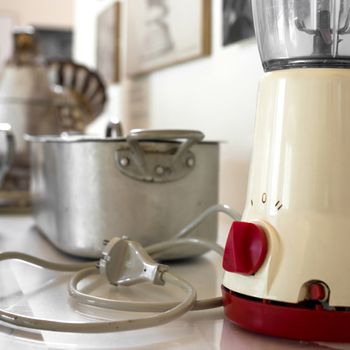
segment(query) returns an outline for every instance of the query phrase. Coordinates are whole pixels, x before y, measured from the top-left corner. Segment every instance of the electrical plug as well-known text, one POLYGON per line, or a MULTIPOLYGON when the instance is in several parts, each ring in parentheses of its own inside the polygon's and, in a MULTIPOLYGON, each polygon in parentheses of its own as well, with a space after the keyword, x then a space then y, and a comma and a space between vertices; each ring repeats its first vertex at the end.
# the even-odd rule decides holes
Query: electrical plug
POLYGON ((162 276, 164 272, 168 271, 168 266, 160 264, 153 260, 139 243, 134 241, 129 240, 125 237, 116 237, 111 240, 107 241, 99 262, 100 273, 105 276, 110 283, 114 285, 124 285, 126 286, 148 281, 158 285, 163 285, 164 283, 162 276))

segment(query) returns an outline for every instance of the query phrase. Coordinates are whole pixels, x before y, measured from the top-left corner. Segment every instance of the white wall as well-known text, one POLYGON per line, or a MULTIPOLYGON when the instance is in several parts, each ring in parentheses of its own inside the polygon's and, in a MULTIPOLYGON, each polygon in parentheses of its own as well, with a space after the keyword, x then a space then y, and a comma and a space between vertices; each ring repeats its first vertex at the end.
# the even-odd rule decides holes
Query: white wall
MULTIPOLYGON (((140 127, 161 128, 193 128, 203 130, 208 139, 224 141, 221 154, 220 200, 242 211, 244 206, 254 121, 257 84, 262 72, 261 64, 254 39, 222 48, 221 23, 221 14, 222 4, 221 0, 212 0, 213 35, 213 54, 208 57, 155 72, 147 77, 136 80, 125 79, 122 84, 111 88, 112 103, 107 109, 106 115, 120 115, 127 130, 140 127)), ((88 5, 86 0, 75 0, 75 26, 76 32, 75 57, 91 66, 95 66, 95 16, 109 3, 114 2, 107 0, 90 0, 88 5)))
POLYGON ((0 15, 9 15, 13 17, 16 25, 38 25, 43 26, 71 28, 73 24, 73 0, 0 0, 0 15))
POLYGON ((73 0, 0 0, 0 70, 4 64, 12 53, 12 32, 14 27, 19 26, 33 25, 45 27, 58 28, 73 28, 73 0))

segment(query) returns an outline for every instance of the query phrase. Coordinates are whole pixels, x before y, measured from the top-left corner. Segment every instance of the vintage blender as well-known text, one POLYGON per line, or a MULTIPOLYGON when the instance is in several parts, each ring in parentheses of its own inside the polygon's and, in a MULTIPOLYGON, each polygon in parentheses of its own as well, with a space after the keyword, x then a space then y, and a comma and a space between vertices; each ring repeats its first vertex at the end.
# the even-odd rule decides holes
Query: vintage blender
POLYGON ((252 0, 253 12, 259 49, 265 73, 259 85, 254 142, 246 204, 242 221, 233 223, 226 244, 223 265, 225 271, 222 289, 226 315, 233 322, 247 329, 274 336, 313 341, 350 342, 350 126, 350 0, 252 0))

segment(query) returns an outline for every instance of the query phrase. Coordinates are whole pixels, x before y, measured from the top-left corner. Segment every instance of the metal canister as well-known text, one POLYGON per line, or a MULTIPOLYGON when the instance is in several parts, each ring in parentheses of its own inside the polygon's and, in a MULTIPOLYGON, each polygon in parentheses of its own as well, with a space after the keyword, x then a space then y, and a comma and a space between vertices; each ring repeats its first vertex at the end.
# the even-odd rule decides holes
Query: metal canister
POLYGON ((48 79, 46 68, 41 57, 38 52, 38 46, 32 28, 18 30, 14 34, 14 50, 13 55, 1 73, 0 80, 0 123, 6 123, 10 125, 15 139, 16 147, 13 161, 11 166, 1 188, 0 195, 0 206, 14 206, 19 205, 24 206, 28 205, 29 199, 28 191, 29 187, 29 149, 27 144, 24 139, 24 134, 28 133, 37 135, 57 132, 57 125, 53 110, 53 96, 48 79))

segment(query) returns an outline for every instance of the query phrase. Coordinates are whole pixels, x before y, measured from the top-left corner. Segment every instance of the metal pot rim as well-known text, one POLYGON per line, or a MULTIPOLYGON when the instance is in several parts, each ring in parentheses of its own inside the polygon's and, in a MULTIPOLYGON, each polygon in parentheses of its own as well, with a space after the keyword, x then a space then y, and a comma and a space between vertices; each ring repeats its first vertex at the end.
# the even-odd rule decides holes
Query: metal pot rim
MULTIPOLYGON (((77 143, 82 143, 95 142, 99 143, 106 142, 111 143, 109 142, 116 143, 127 142, 126 137, 104 137, 91 135, 75 134, 48 135, 31 135, 27 134, 23 136, 27 142, 34 143, 66 143, 70 144, 77 143)), ((178 143, 178 141, 172 140, 141 140, 140 142, 174 143, 178 143)), ((214 141, 202 141, 198 144, 217 144, 222 142, 212 140, 214 141)))

